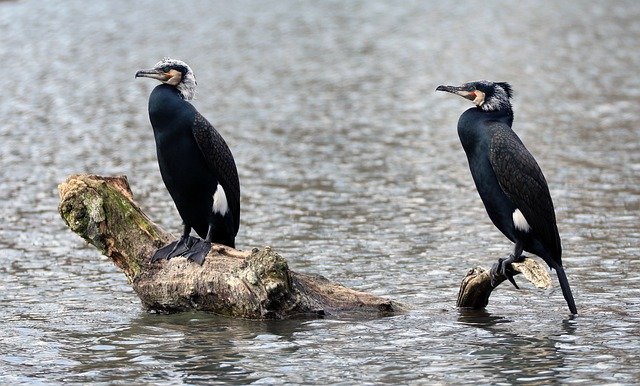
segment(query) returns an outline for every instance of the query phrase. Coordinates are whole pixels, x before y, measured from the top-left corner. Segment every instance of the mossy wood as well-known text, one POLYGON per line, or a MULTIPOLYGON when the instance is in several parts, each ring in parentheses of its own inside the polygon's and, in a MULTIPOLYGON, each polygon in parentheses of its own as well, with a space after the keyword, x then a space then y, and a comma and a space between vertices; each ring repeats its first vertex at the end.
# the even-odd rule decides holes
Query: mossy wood
MULTIPOLYGON (((126 176, 106 177, 91 175, 73 175, 59 186, 60 200, 59 212, 69 228, 94 246, 124 272, 146 309, 167 312, 199 310, 235 317, 257 319, 350 313, 368 316, 386 315, 406 311, 407 307, 397 302, 348 288, 319 276, 291 271, 285 259, 269 247, 244 252, 220 245, 214 245, 202 266, 180 257, 154 263, 149 261, 155 250, 176 238, 150 220, 134 202, 126 176)), ((493 289, 488 271, 478 267, 468 272, 461 285, 457 303, 458 307, 481 309, 485 307, 493 289)), ((521 273, 537 287, 544 288, 550 286, 550 278, 546 270, 534 260, 527 258, 523 263, 513 264, 515 274, 521 273)), ((507 279, 501 276, 497 284, 507 279)))
POLYGON ((60 201, 59 212, 69 227, 108 257, 123 271, 146 309, 170 312, 201 310, 233 317, 256 319, 295 317, 293 316, 351 313, 375 316, 396 313, 406 309, 403 305, 387 299, 350 289, 319 276, 290 271, 286 260, 269 247, 243 251, 215 244, 202 266, 179 257, 150 264, 150 259, 156 249, 176 239, 150 220, 134 202, 126 177, 104 177, 92 175, 73 175, 59 186, 60 201))

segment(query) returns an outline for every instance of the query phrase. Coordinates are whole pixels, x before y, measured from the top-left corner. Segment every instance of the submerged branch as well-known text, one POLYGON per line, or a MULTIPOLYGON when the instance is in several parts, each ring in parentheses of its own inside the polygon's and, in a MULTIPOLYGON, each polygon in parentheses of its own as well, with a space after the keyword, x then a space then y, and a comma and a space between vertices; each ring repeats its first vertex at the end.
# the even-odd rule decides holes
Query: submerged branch
MULTIPOLYGON (((501 275, 496 278, 495 287, 491 285, 491 276, 489 271, 481 267, 477 267, 470 270, 462 281, 458 296, 457 307, 476 309, 484 309, 487 305, 492 291, 503 282, 507 280, 506 276, 501 275)), ((522 262, 512 264, 513 271, 514 275, 522 274, 522 276, 538 288, 549 288, 551 285, 551 279, 549 274, 545 267, 541 265, 538 261, 531 258, 525 257, 522 262)))

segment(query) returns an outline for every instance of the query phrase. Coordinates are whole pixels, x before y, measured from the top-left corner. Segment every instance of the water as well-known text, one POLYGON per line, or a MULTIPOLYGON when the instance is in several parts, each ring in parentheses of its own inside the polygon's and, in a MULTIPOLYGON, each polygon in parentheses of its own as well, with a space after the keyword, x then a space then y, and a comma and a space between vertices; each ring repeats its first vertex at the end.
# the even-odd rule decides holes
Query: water
POLYGON ((69 384, 232 383, 547 383, 551 381, 632 384, 640 382, 640 230, 638 215, 640 207, 640 77, 640 2, 401 2, 230 2, 209 3, 0 1, 0 51, 3 85, 0 109, 0 299, 0 383, 69 384), (321 274, 346 285, 409 303, 412 313, 379 319, 328 318, 316 320, 272 321, 232 320, 205 314, 159 315, 145 313, 121 272, 65 227, 57 212, 57 185, 71 173, 128 174, 137 202, 164 227, 180 232, 180 221, 158 173, 145 101, 155 82, 132 76, 167 55, 185 60, 193 67, 199 85, 196 106, 221 131, 234 153, 241 177, 243 218, 237 242, 241 249, 272 244, 295 270, 321 274), (512 247, 490 224, 473 186, 455 129, 457 118, 470 104, 461 98, 433 92, 437 85, 483 79, 510 81, 516 90, 514 127, 542 166, 552 191, 565 253, 563 257, 580 315, 570 319, 558 286, 548 290, 498 288, 486 313, 463 315, 454 307, 459 281, 471 266, 487 267, 512 247))

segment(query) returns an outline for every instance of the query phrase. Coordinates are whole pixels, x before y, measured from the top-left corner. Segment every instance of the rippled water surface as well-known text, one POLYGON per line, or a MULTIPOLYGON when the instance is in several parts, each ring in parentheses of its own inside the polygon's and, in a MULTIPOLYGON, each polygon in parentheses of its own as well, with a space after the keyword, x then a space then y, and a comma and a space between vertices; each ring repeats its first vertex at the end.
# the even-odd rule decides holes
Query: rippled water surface
POLYGON ((294 1, 173 3, 114 1, 104 2, 0 1, 0 50, 3 87, 0 108, 0 383, 187 383, 462 383, 570 382, 634 384, 640 382, 640 76, 640 2, 384 2, 372 1, 298 2, 294 1), (188 61, 200 85, 195 105, 223 133, 235 156, 242 184, 243 220, 237 242, 240 249, 272 244, 296 270, 321 274, 352 287, 406 302, 414 309, 406 315, 366 320, 343 318, 265 322, 233 320, 200 313, 173 315, 147 314, 117 268, 65 227, 57 212, 57 185, 71 173, 127 174, 141 206, 164 227, 180 232, 180 220, 160 179, 146 105, 153 81, 132 76, 167 55, 188 61), (455 129, 458 116, 470 105, 464 99, 433 92, 440 83, 456 84, 475 79, 510 81, 516 91, 514 128, 544 169, 554 199, 564 250, 563 258, 580 313, 571 319, 557 284, 550 290, 498 288, 485 314, 461 314, 455 307, 456 288, 469 267, 488 266, 511 250, 511 244, 490 224, 473 185, 455 129))

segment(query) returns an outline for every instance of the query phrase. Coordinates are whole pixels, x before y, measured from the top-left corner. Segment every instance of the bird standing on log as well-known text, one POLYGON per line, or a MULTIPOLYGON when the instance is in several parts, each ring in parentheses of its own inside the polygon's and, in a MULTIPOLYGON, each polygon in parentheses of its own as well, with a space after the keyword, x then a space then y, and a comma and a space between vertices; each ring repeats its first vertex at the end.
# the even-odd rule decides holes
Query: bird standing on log
POLYGON ((514 117, 510 100, 512 96, 512 87, 507 83, 501 82, 478 81, 456 86, 438 86, 436 91, 443 91, 459 95, 472 101, 476 106, 465 111, 461 116, 458 123, 458 134, 467 157, 471 173, 480 197, 493 224, 510 240, 515 243, 514 252, 507 258, 500 258, 491 270, 492 279, 502 273, 518 288, 511 272, 511 263, 521 261, 523 250, 541 257, 557 274, 563 295, 572 314, 577 314, 575 303, 561 260, 562 249, 555 216, 554 208, 547 183, 537 162, 511 128, 514 117))
POLYGON ((235 237, 239 229, 240 207, 240 190, 237 169, 231 152, 221 135, 188 101, 194 98, 196 81, 191 68, 183 61, 164 58, 151 69, 138 71, 134 77, 146 77, 158 80, 163 83, 155 87, 149 98, 148 111, 154 134, 159 166, 162 178, 183 221, 184 228, 181 238, 156 251, 151 262, 178 256, 185 256, 201 265, 214 242, 235 248, 235 237), (192 228, 202 239, 190 236, 192 228))

